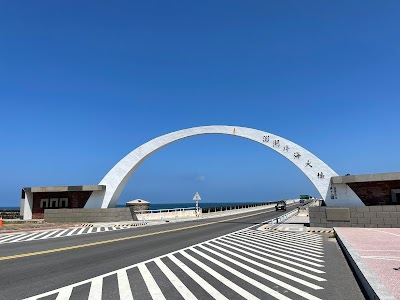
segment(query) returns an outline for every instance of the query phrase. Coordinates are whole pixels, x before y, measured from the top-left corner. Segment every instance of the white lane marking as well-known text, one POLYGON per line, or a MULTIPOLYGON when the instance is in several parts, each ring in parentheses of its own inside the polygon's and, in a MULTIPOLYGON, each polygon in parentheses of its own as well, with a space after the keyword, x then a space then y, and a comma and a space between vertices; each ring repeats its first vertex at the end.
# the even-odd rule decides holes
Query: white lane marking
POLYGON ((69 300, 71 296, 73 288, 68 286, 61 289, 60 290, 57 296, 56 300, 69 300))
MULTIPOLYGON (((322 300, 314 296, 295 287, 282 281, 275 278, 257 270, 251 267, 237 261, 229 257, 227 257, 213 250, 208 249, 202 245, 197 246, 206 250, 238 266, 258 276, 276 284, 290 291, 307 299, 316 300, 322 300)), ((196 249, 191 249, 208 260, 213 262, 218 265, 222 263, 208 255, 196 249)))
POLYGON ((309 256, 322 258, 320 257, 324 257, 320 253, 318 254, 307 252, 303 249, 301 247, 293 246, 290 243, 286 242, 287 243, 279 242, 277 241, 272 239, 268 239, 268 240, 263 238, 252 236, 254 235, 248 235, 240 234, 240 236, 244 237, 250 240, 255 241, 266 244, 270 247, 272 247, 272 246, 277 250, 283 249, 284 250, 288 250, 294 252, 293 254, 303 257, 304 257, 305 254, 309 259, 309 256))
POLYGON ((321 235, 317 234, 318 233, 306 232, 286 232, 284 233, 288 235, 300 237, 308 239, 312 239, 316 240, 321 239, 321 235))
MULTIPOLYGON (((288 251, 284 251, 279 249, 280 252, 274 250, 278 250, 273 247, 269 247, 267 248, 267 245, 261 243, 253 242, 255 241, 250 241, 247 239, 235 237, 235 238, 228 237, 224 237, 224 239, 233 240, 233 242, 239 242, 239 243, 247 245, 247 246, 262 250, 266 252, 273 253, 273 254, 288 258, 292 260, 300 261, 300 262, 309 264, 318 267, 323 267, 325 266, 308 260, 304 259, 294 256, 292 252, 288 251), (272 250, 268 249, 269 248, 273 249, 272 250), (284 252, 286 253, 281 253, 284 252)), ((321 262, 325 261, 319 260, 317 261, 321 262)))
POLYGON ((154 300, 165 300, 165 298, 161 290, 156 282, 148 269, 145 264, 139 264, 138 267, 144 281, 151 296, 154 300))
POLYGON ((40 237, 40 241, 42 239, 46 239, 53 235, 54 234, 58 233, 60 230, 56 230, 54 231, 50 231, 47 235, 40 237))
POLYGON ((237 247, 235 247, 222 243, 218 241, 213 241, 211 245, 213 245, 217 243, 225 247, 229 247, 231 249, 252 257, 259 260, 272 264, 291 271, 318 281, 326 281, 326 279, 316 276, 311 274, 281 263, 262 257, 259 255, 254 254, 248 251, 243 250, 237 247))
POLYGON ((269 241, 273 241, 277 243, 287 244, 292 246, 294 248, 299 249, 303 249, 306 251, 313 253, 319 253, 323 252, 323 247, 322 247, 307 243, 298 243, 295 241, 291 239, 286 238, 282 236, 278 236, 266 235, 254 233, 249 233, 246 235, 260 239, 269 241))
POLYGON ((31 237, 37 234, 37 232, 33 232, 33 233, 28 234, 15 239, 12 239, 11 242, 17 242, 28 237, 31 237))
POLYGON ((309 232, 293 232, 287 231, 283 232, 281 231, 265 230, 267 231, 256 230, 259 231, 267 233, 276 234, 281 233, 288 237, 293 237, 300 240, 312 242, 319 243, 322 241, 322 238, 320 234, 313 233, 309 232))
POLYGON ((8 238, 4 239, 1 241, 0 242, 1 243, 3 243, 7 241, 12 240, 15 238, 16 238, 20 237, 25 236, 29 233, 20 233, 20 234, 9 236, 8 238))
POLYGON ((66 229, 62 231, 56 235, 51 238, 54 238, 59 237, 71 229, 68 229, 70 228, 66 229))
POLYGON ((102 298, 102 294, 103 278, 105 277, 97 277, 93 279, 91 283, 90 290, 88 298, 88 300, 101 300, 102 298))
POLYGON ((164 263, 161 259, 157 258, 154 261, 159 268, 164 273, 171 283, 175 288, 181 295, 185 300, 197 300, 197 299, 193 294, 181 281, 164 263))
POLYGON ((118 287, 119 291, 120 299, 127 300, 133 300, 132 290, 129 281, 128 276, 126 270, 119 270, 117 271, 118 287))
POLYGON ((169 255, 168 258, 170 259, 180 268, 190 277, 202 288, 215 299, 222 300, 230 300, 227 298, 201 277, 196 273, 193 271, 177 258, 173 255, 169 255))
MULTIPOLYGON (((247 250, 246 253, 250 253, 253 252, 263 256, 269 257, 298 267, 317 273, 325 273, 324 271, 307 266, 278 256, 270 254, 265 251, 256 250, 255 248, 251 248, 241 244, 241 243, 236 242, 232 242, 225 239, 219 239, 212 241, 215 242, 224 241, 223 245, 225 246, 232 245, 229 247, 232 247, 239 250, 239 249, 243 249, 247 250)), ((256 247, 259 249, 265 250, 261 247, 256 247)), ((319 266, 323 267, 323 264, 319 266)))
POLYGON ((286 237, 287 238, 291 238, 295 239, 299 241, 312 243, 317 244, 322 244, 322 237, 318 235, 314 237, 310 236, 313 234, 311 233, 302 233, 283 231, 262 231, 270 235, 282 235, 286 237))
MULTIPOLYGON (((211 245, 212 247, 230 255, 239 258, 239 259, 251 264, 268 271, 279 275, 283 277, 299 283, 314 289, 316 290, 320 289, 324 289, 323 288, 319 286, 289 274, 279 270, 270 267, 248 258, 236 253, 218 246, 216 245, 211 245)), ((202 245, 204 248, 205 246, 208 251, 214 251, 216 253, 218 252, 220 257, 224 259, 228 257, 220 252, 214 250, 214 249, 210 248, 210 243, 207 243, 202 245)), ((322 280, 320 281, 327 281, 321 278, 322 280)))
POLYGON ((80 235, 85 231, 86 227, 82 227, 84 228, 81 228, 79 232, 78 231, 76 235, 80 235))
POLYGON ((228 287, 246 299, 252 299, 254 300, 259 299, 230 280, 203 263, 189 254, 185 251, 182 251, 181 254, 189 260, 195 264, 215 278, 228 287))
POLYGON ((256 287, 262 291, 276 298, 282 300, 284 300, 291 299, 283 295, 276 291, 244 274, 225 264, 221 262, 194 248, 191 249, 194 252, 207 259, 211 262, 231 273, 237 277, 247 282, 256 287))
POLYGON ((17 235, 19 234, 3 234, 5 235, 1 235, 0 238, 0 242, 4 239, 6 239, 13 236, 17 235))
POLYGON ((323 256, 324 255, 319 255, 308 253, 304 254, 300 249, 296 249, 290 246, 290 244, 284 245, 277 243, 273 241, 265 241, 261 239, 246 235, 234 235, 234 237, 238 237, 239 236, 246 239, 247 240, 264 246, 268 248, 272 248, 278 251, 289 253, 292 255, 294 255, 312 260, 317 261, 323 262, 324 261, 317 258, 313 258, 316 257, 322 258, 323 256))
POLYGON ((97 227, 96 233, 97 232, 101 232, 101 228, 103 227, 97 227))
POLYGON ((116 227, 112 227, 112 230, 118 230, 120 228, 116 227))
POLYGON ((297 244, 293 241, 282 238, 280 238, 268 236, 256 234, 248 234, 246 235, 250 237, 258 240, 259 241, 264 241, 267 243, 272 243, 270 242, 280 245, 282 245, 282 247, 287 248, 287 246, 290 246, 290 248, 295 249, 301 250, 301 252, 305 252, 309 253, 314 256, 322 255, 323 257, 323 249, 319 249, 315 247, 312 246, 302 245, 297 244))
POLYGON ((85 233, 87 234, 91 233, 93 231, 94 227, 90 227, 88 231, 85 233))
POLYGON ((45 232, 41 232, 36 235, 31 237, 29 239, 23 240, 26 241, 30 241, 38 239, 44 235, 48 233, 48 231, 43 231, 45 232))
POLYGON ((251 235, 258 236, 266 238, 271 238, 276 240, 281 241, 289 242, 294 245, 306 248, 313 250, 323 250, 323 246, 312 243, 306 242, 300 242, 298 241, 294 238, 286 237, 282 235, 274 235, 258 233, 249 231, 248 233, 251 235))
POLYGON ((104 231, 109 231, 109 227, 104 227, 104 231))
POLYGON ((65 235, 67 236, 71 236, 74 232, 78 230, 80 228, 76 228, 72 229, 68 234, 65 235))

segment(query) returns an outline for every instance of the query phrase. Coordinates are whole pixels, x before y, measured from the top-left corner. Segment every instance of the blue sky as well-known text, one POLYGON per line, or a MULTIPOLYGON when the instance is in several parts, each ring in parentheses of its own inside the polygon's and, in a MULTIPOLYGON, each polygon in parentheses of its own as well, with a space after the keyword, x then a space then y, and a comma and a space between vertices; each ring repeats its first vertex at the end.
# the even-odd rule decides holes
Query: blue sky
MULTIPOLYGON (((97 184, 113 165, 129 152, 152 138, 180 129, 204 125, 230 125, 250 127, 274 133, 301 145, 318 156, 340 174, 355 174, 399 171, 400 51, 400 1, 121 1, 97 1, 3 1, 0 5, 0 130, 1 136, 0 159, 0 206, 18 206, 22 186, 97 184)), ((164 148, 146 160, 134 174, 122 194, 120 203, 139 197, 152 202, 190 202, 196 190, 207 201, 266 201, 318 193, 306 177, 288 161, 273 151, 253 142, 230 136, 199 136, 181 141, 164 148)))

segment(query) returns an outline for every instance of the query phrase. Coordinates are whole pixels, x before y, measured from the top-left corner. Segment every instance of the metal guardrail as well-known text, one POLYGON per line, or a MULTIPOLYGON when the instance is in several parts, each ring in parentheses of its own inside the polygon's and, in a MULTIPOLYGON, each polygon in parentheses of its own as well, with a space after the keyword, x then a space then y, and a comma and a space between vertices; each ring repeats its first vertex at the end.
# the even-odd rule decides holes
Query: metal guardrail
POLYGON ((282 223, 288 219, 298 214, 299 210, 297 208, 277 218, 273 218, 266 221, 262 222, 262 224, 273 224, 271 225, 282 223))
POLYGON ((180 208, 166 209, 148 210, 143 210, 135 211, 136 214, 140 214, 151 213, 151 214, 156 213, 173 212, 182 211, 190 210, 194 210, 197 208, 193 207, 188 207, 186 208, 180 208))
MULTIPOLYGON (((266 221, 262 222, 262 224, 271 224, 271 225, 283 223, 290 218, 298 214, 300 210, 298 208, 295 209, 277 218, 273 218, 266 221)), ((316 199, 303 205, 304 206, 302 207, 309 206, 317 201, 319 201, 319 199, 316 199)))

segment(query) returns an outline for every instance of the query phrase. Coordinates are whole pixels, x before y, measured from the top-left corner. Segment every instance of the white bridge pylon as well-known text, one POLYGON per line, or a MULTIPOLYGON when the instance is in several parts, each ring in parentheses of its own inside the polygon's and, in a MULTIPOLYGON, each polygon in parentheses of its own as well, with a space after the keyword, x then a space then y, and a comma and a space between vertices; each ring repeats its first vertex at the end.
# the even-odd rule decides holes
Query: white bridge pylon
POLYGON ((185 129, 166 134, 151 140, 135 149, 118 162, 106 175, 98 185, 106 185, 106 191, 94 191, 85 206, 85 208, 108 208, 115 207, 122 191, 130 177, 145 159, 160 149, 167 145, 182 139, 194 136, 206 134, 222 134, 236 136, 248 139, 254 141, 272 149, 280 154, 289 160, 305 174, 313 184, 328 206, 331 198, 327 196, 330 185, 330 177, 339 175, 330 168, 330 167, 312 153, 300 146, 288 140, 274 134, 267 132, 249 128, 234 126, 226 126, 216 125, 214 126, 204 126, 185 129))

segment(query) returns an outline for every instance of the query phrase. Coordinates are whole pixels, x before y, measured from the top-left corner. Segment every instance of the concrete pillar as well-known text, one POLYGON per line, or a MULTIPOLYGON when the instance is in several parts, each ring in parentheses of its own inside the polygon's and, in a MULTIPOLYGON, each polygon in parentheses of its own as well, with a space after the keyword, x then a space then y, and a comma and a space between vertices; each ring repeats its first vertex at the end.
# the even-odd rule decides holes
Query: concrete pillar
POLYGON ((33 200, 33 193, 31 192, 25 192, 25 198, 23 199, 21 199, 21 207, 24 207, 20 210, 23 212, 22 218, 23 216, 23 220, 27 220, 32 219, 33 200))

